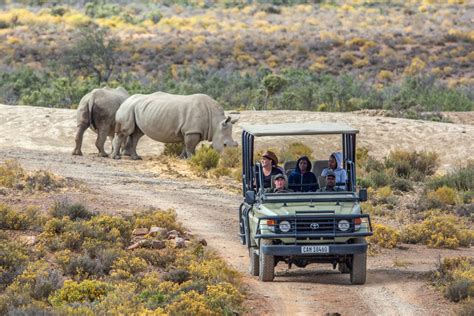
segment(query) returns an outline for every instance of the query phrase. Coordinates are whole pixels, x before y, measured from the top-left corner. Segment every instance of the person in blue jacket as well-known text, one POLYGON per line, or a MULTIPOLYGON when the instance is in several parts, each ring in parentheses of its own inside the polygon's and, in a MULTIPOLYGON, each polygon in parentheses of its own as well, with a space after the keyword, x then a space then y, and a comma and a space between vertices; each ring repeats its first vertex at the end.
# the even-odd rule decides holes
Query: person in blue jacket
POLYGON ((298 159, 295 170, 291 174, 289 178, 289 188, 296 192, 313 192, 317 191, 319 187, 317 181, 315 174, 311 172, 312 164, 307 156, 303 156, 298 159))

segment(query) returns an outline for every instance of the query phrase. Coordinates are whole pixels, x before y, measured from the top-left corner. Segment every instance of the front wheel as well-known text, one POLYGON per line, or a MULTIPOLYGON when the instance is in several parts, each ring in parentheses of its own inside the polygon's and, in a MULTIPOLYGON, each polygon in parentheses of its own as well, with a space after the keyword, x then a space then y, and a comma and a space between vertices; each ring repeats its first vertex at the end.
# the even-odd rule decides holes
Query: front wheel
MULTIPOLYGON (((351 284, 365 284, 366 280, 366 272, 367 258, 367 254, 365 251, 364 253, 358 254, 354 254, 352 259, 352 263, 350 271, 350 278, 351 284)), ((360 239, 355 242, 359 243, 366 243, 365 239, 360 239)))
POLYGON ((250 247, 249 249, 250 267, 249 271, 252 276, 259 276, 259 264, 260 266, 259 260, 259 256, 257 253, 257 249, 250 247))
POLYGON ((269 240, 262 239, 260 240, 259 263, 259 280, 262 281, 266 282, 273 281, 274 277, 274 268, 275 266, 274 262, 275 262, 274 256, 270 255, 265 255, 262 250, 262 246, 267 245, 271 245, 273 241, 269 240))

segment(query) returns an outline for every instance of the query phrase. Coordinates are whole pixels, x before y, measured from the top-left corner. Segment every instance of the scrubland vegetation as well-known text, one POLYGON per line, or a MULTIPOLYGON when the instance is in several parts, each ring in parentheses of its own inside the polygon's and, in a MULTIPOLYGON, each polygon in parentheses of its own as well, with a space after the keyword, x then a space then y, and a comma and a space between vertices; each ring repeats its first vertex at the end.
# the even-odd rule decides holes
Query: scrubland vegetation
POLYGON ((241 1, 172 1, 144 1, 132 4, 99 1, 71 3, 66 1, 17 2, 8 1, 0 12, 0 68, 2 72, 0 84, 0 102, 8 104, 26 104, 56 107, 74 107, 86 92, 98 85, 125 86, 131 93, 161 91, 182 94, 201 92, 214 97, 227 109, 289 109, 323 111, 348 111, 367 108, 390 110, 392 114, 410 118, 443 119, 439 116, 423 113, 427 111, 464 111, 473 109, 474 99, 473 91, 474 39, 469 17, 474 9, 469 1, 390 1, 323 1, 316 3, 301 1, 256 1, 252 3, 241 1))
POLYGON ((50 207, 48 214, 32 207, 24 210, 0 204, 0 314, 62 314, 87 315, 123 313, 128 314, 180 315, 184 314, 231 315, 242 312, 243 295, 240 287, 239 276, 211 252, 205 249, 205 243, 192 239, 177 221, 174 210, 151 209, 129 216, 120 216, 91 213, 82 205, 59 201, 50 207))

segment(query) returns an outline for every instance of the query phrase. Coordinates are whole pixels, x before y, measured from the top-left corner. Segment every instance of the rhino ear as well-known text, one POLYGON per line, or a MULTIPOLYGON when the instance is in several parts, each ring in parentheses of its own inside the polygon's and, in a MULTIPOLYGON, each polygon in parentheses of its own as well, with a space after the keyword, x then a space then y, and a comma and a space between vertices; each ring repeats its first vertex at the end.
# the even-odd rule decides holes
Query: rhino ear
POLYGON ((224 127, 227 126, 230 121, 231 121, 231 117, 229 116, 222 122, 222 126, 224 127))

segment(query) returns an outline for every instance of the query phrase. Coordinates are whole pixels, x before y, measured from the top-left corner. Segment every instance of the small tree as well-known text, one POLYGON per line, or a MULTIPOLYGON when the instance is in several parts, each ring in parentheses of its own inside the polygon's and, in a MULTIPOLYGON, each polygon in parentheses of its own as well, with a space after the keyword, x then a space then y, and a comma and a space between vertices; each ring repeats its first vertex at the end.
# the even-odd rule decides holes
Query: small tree
POLYGON ((77 39, 72 46, 65 53, 64 61, 65 65, 73 70, 88 76, 95 76, 98 85, 109 80, 117 60, 117 53, 116 51, 119 46, 120 42, 118 38, 111 36, 106 28, 93 29, 94 26, 89 26, 80 29, 77 35, 77 39))
POLYGON ((264 105, 263 109, 266 111, 269 98, 276 93, 277 93, 288 83, 286 78, 282 77, 284 76, 270 74, 270 75, 265 76, 262 81, 263 86, 265 87, 266 93, 265 98, 264 105))

